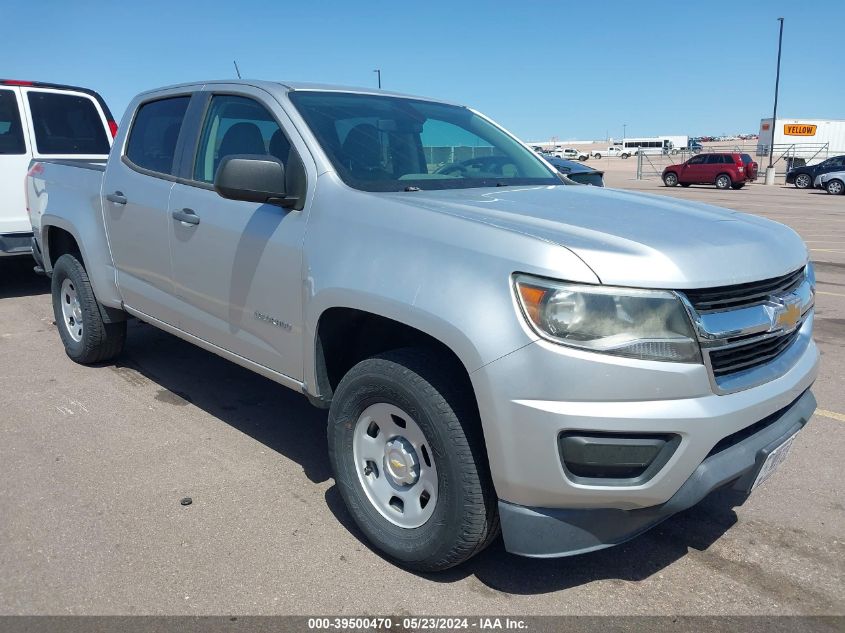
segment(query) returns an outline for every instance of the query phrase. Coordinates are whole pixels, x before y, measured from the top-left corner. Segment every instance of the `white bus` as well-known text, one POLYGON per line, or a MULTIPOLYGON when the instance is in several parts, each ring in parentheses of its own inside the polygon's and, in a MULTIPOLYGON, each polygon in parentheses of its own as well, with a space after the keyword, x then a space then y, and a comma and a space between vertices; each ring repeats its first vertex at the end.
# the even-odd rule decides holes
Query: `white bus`
POLYGON ((622 140, 621 147, 622 151, 619 155, 624 157, 636 155, 639 153, 648 154, 667 154, 671 153, 675 146, 672 140, 668 137, 643 137, 641 138, 626 138, 622 140))

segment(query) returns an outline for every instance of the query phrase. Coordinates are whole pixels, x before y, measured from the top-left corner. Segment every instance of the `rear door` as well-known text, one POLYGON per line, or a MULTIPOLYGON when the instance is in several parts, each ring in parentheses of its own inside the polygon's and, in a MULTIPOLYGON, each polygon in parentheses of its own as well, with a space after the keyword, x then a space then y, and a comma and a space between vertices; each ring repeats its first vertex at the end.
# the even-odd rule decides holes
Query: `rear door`
POLYGON ((698 182, 703 183, 713 183, 718 175, 726 171, 729 166, 725 162, 732 162, 730 158, 722 154, 709 154, 705 156, 705 161, 702 167, 701 176, 698 182))
POLYGON ((175 182, 174 169, 180 135, 191 95, 185 93, 160 96, 142 103, 135 111, 127 132, 118 136, 119 150, 110 155, 103 186, 103 212, 119 286, 126 306, 172 325, 178 325, 178 311, 174 307, 168 234, 171 222, 168 207, 171 190, 175 182))
POLYGON ((306 154, 305 146, 267 92, 241 85, 216 87, 219 91, 208 95, 209 102, 196 140, 193 160, 183 160, 183 181, 175 185, 170 200, 171 214, 193 213, 193 224, 168 217, 174 288, 181 305, 184 330, 215 345, 296 380, 303 378, 302 318, 302 248, 307 213, 274 205, 223 199, 213 188, 213 180, 223 158, 229 155, 271 155, 282 161, 288 170, 306 154))
POLYGON ((26 132, 27 128, 23 106, 19 87, 0 87, 0 235, 31 232, 31 228, 26 208, 23 183, 31 156, 30 140, 26 132))

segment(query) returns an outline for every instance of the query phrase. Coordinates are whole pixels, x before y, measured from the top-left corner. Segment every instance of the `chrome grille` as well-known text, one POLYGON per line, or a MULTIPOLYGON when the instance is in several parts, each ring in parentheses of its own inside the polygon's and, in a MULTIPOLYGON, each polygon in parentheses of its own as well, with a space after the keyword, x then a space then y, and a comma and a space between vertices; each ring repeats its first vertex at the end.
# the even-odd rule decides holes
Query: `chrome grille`
POLYGON ((802 268, 783 276, 761 281, 735 285, 683 291, 692 306, 699 312, 733 309, 763 303, 772 295, 789 293, 800 285, 804 279, 804 269, 802 268))
POLYGON ((784 335, 770 337, 729 347, 722 347, 709 350, 709 357, 713 375, 717 378, 737 372, 749 370, 770 362, 789 348, 799 335, 799 328, 784 335))

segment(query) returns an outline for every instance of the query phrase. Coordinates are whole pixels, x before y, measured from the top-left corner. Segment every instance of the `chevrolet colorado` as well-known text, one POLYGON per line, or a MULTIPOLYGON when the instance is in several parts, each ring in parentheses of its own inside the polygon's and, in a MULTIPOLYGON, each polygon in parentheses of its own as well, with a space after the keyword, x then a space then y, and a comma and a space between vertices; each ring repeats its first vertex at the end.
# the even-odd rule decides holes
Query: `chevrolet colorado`
POLYGON ((328 413, 328 455, 340 493, 357 525, 376 548, 410 569, 440 570, 468 560, 501 532, 507 550, 530 557, 564 556, 604 548, 630 539, 723 486, 749 492, 772 473, 816 408, 811 391, 820 358, 812 337, 815 278, 804 243, 790 228, 752 215, 664 197, 568 184, 519 140, 473 109, 423 98, 359 89, 246 80, 190 83, 143 93, 131 101, 106 164, 37 161, 27 180, 27 196, 45 269, 51 276, 55 319, 68 356, 79 363, 103 362, 121 353, 129 317, 138 318, 304 394, 328 413))

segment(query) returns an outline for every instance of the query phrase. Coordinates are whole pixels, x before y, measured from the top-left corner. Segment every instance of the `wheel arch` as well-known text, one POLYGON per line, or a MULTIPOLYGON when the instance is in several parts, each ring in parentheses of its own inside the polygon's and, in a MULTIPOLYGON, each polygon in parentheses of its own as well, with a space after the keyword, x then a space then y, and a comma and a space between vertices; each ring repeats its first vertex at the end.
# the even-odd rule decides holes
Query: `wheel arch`
POLYGON ((472 371, 483 364, 477 351, 465 335, 452 326, 441 320, 436 324, 433 319, 416 318, 398 318, 358 307, 348 306, 331 306, 322 311, 317 318, 312 336, 305 338, 314 346, 305 359, 311 366, 306 368, 306 390, 313 403, 321 407, 328 407, 338 384, 344 375, 356 364, 364 359, 383 352, 404 347, 421 347, 435 351, 454 364, 460 371, 473 398, 477 403, 469 376, 472 371))

